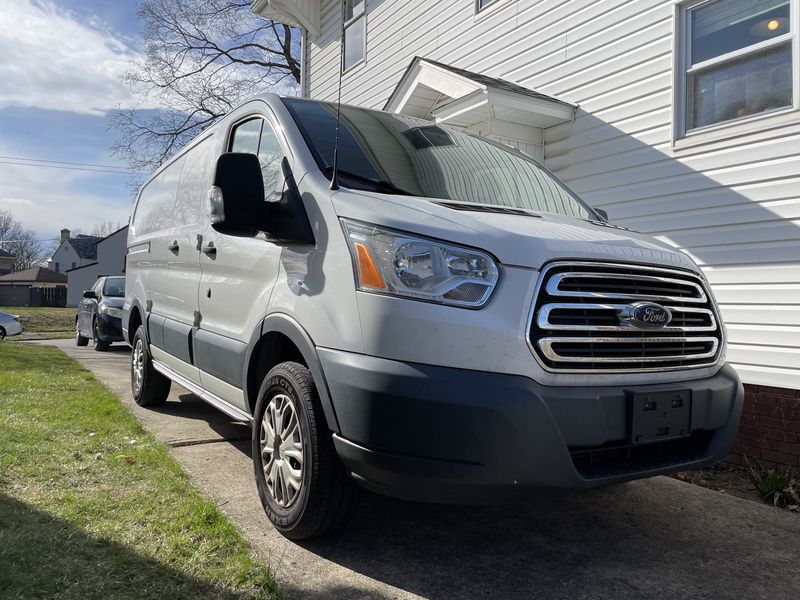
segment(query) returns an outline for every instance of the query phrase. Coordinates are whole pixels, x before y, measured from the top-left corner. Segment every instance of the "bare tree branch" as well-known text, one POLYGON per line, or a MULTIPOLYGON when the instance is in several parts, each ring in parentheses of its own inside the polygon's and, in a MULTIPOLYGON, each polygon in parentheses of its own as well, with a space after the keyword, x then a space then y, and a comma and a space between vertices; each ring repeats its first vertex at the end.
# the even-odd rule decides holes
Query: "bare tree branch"
POLYGON ((6 210, 0 210, 0 249, 15 255, 16 259, 13 268, 15 272, 43 264, 50 253, 47 245, 36 239, 36 235, 32 231, 23 229, 22 224, 16 220, 11 212, 6 210))
POLYGON ((268 91, 290 95, 297 93, 300 79, 299 41, 290 27, 254 16, 248 0, 143 0, 138 13, 144 22, 145 54, 123 78, 140 101, 139 107, 115 110, 109 117, 109 126, 118 133, 112 153, 128 162, 133 171, 149 173, 212 123, 250 96, 268 91))

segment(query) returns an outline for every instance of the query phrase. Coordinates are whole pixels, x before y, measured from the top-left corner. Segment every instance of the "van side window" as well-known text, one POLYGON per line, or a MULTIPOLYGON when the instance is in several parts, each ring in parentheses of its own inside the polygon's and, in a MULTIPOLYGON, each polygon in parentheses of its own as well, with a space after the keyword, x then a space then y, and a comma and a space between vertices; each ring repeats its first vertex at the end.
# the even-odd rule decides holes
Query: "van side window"
POLYGON ((283 156, 283 152, 276 136, 271 126, 265 122, 262 129, 261 138, 258 154, 259 160, 261 167, 265 193, 265 199, 271 200, 274 193, 282 191, 276 189, 281 173, 281 163, 283 156))
POLYGON ((175 226, 192 225, 200 222, 212 176, 212 163, 214 147, 213 135, 208 137, 192 148, 185 155, 185 163, 178 188, 173 221, 175 226))
POLYGON ((236 126, 232 133, 230 148, 230 152, 257 154, 258 152, 259 142, 263 120, 260 118, 253 118, 242 123, 236 126))
POLYGON ((230 151, 257 154, 261 166, 265 192, 265 197, 268 201, 273 199, 276 188, 280 179, 283 152, 272 127, 264 119, 257 117, 240 123, 233 131, 230 146, 230 151))
POLYGON ((145 186, 141 191, 132 222, 134 235, 140 235, 151 233, 172 227, 176 193, 185 158, 185 154, 170 164, 145 186))

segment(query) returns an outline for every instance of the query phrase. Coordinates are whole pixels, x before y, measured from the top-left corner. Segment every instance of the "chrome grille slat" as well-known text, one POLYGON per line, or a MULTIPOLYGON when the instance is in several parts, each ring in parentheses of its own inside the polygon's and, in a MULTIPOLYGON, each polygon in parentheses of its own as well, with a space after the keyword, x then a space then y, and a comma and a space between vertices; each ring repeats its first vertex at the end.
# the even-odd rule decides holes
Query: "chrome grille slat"
POLYGON ((608 274, 610 279, 621 280, 627 280, 632 282, 641 281, 661 284, 664 288, 672 285, 680 289, 680 286, 685 286, 695 290, 696 296, 676 296, 660 294, 603 292, 579 291, 562 289, 562 284, 567 280, 594 279, 602 279, 603 273, 573 272, 554 274, 548 281, 546 287, 547 293, 553 296, 590 298, 595 299, 621 299, 660 302, 676 302, 707 303, 707 297, 702 288, 695 283, 684 280, 648 275, 614 274, 608 274))
MULTIPOLYGON (((537 325, 540 329, 562 331, 590 331, 619 332, 642 331, 629 324, 609 325, 559 324, 550 322, 550 316, 555 310, 613 311, 617 312, 622 310, 628 305, 624 304, 549 303, 540 307, 537 316, 537 325)), ((680 327, 668 326, 657 331, 664 332, 708 332, 717 330, 717 323, 711 310, 699 308, 680 307, 674 306, 665 306, 672 312, 674 321, 677 314, 695 314, 707 316, 710 324, 701 326, 684 326, 680 327)))
POLYGON ((713 337, 655 338, 595 338, 585 339, 570 337, 541 338, 537 343, 545 355, 551 360, 557 362, 623 363, 636 362, 649 363, 673 360, 678 361, 688 361, 708 358, 716 354, 719 341, 713 337), (711 344, 711 349, 705 352, 690 354, 647 356, 582 356, 562 356, 552 346, 559 343, 578 344, 638 344, 642 345, 663 343, 667 344, 676 342, 683 344, 689 342, 697 344, 711 344))
POLYGON ((723 333, 715 304, 704 280, 695 273, 675 269, 629 264, 569 261, 549 264, 542 269, 537 285, 536 296, 528 324, 528 342, 532 352, 545 369, 556 372, 640 372, 695 368, 715 364, 724 345, 723 333), (672 320, 665 328, 643 329, 618 316, 636 302, 655 302, 672 312, 672 320))

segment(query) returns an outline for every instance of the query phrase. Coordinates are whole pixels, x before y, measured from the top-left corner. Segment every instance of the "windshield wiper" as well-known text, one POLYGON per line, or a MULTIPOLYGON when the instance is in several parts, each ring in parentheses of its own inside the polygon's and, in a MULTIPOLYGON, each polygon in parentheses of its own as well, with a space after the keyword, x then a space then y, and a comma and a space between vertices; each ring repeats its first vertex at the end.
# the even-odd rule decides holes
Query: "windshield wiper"
MULTIPOLYGON (((376 180, 363 175, 338 168, 337 175, 352 179, 375 187, 377 191, 383 191, 400 195, 405 195, 414 196, 415 194, 401 188, 386 180, 376 180)), ((329 166, 324 169, 325 174, 332 174, 333 166, 329 166)))
POLYGON ((493 213, 541 218, 543 216, 536 213, 529 209, 525 209, 500 205, 491 205, 478 203, 458 201, 441 201, 435 203, 441 206, 455 210, 493 213))

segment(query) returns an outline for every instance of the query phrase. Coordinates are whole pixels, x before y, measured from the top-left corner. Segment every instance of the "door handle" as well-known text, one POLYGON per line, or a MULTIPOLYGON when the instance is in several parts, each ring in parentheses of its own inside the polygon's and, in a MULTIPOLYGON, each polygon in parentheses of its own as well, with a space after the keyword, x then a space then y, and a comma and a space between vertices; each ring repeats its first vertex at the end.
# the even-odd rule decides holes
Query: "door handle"
POLYGON ((202 252, 212 258, 216 257, 217 250, 213 242, 210 242, 202 247, 202 252))
POLYGON ((177 240, 174 240, 168 247, 169 250, 174 253, 177 254, 179 253, 179 245, 177 240))

